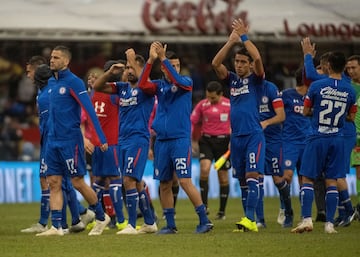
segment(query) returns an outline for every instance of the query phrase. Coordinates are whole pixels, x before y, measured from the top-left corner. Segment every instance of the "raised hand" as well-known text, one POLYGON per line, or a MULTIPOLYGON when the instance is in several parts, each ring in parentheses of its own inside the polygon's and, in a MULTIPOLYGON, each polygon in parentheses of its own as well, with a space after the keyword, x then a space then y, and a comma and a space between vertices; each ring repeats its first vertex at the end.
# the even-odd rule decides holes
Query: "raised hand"
POLYGON ((247 34, 249 29, 248 25, 244 23, 242 19, 238 18, 240 19, 235 19, 232 24, 232 26, 233 30, 238 34, 238 36, 244 35, 242 34, 247 34))
POLYGON ((167 45, 165 44, 164 46, 161 42, 157 41, 152 44, 154 44, 154 48, 157 54, 159 59, 162 60, 163 60, 166 58, 165 54, 166 56, 166 51, 167 45))
POLYGON ((116 63, 118 64, 113 64, 109 70, 110 73, 115 75, 119 74, 125 69, 125 65, 121 63, 116 63))
POLYGON ((130 60, 135 60, 136 54, 133 48, 130 48, 125 51, 125 52, 127 60, 132 59, 130 60))
POLYGON ((149 59, 151 59, 153 61, 158 58, 158 55, 156 51, 156 42, 153 42, 150 47, 149 54, 149 59))
POLYGON ((315 57, 316 54, 315 43, 311 43, 311 41, 309 37, 306 37, 301 40, 301 42, 302 50, 304 55, 309 54, 313 55, 311 56, 314 57, 315 57))

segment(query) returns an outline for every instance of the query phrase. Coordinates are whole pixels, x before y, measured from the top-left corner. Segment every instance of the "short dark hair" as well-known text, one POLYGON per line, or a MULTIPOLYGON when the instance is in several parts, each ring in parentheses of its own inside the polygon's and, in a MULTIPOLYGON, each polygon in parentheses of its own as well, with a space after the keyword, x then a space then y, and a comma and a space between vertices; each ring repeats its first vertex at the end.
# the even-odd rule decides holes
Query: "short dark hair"
POLYGON ((326 52, 320 56, 319 60, 321 61, 319 62, 327 62, 329 57, 330 56, 332 52, 328 51, 330 52, 326 52))
POLYGON ((143 56, 138 54, 136 54, 135 59, 136 62, 142 67, 144 67, 145 63, 145 60, 143 56))
POLYGON ((48 79, 52 77, 52 72, 50 68, 47 64, 40 64, 36 69, 34 75, 34 83, 40 88, 47 84, 48 80, 48 79))
POLYGON ((207 90, 209 93, 216 92, 217 96, 218 95, 222 93, 222 85, 217 81, 211 81, 207 84, 206 88, 206 92, 207 90))
POLYGON ((70 61, 72 57, 72 56, 71 52, 69 48, 63 45, 59 45, 57 46, 52 50, 60 51, 65 54, 68 58, 70 61))
POLYGON ((174 59, 179 59, 179 58, 175 52, 171 51, 167 51, 165 55, 167 59, 171 60, 174 59))
POLYGON ((46 64, 47 62, 46 58, 42 56, 38 55, 34 55, 36 56, 32 56, 28 61, 27 64, 33 66, 38 66, 42 64, 46 64))
POLYGON ((297 86, 302 86, 304 83, 303 79, 304 75, 303 67, 299 67, 295 72, 296 85, 297 86))
POLYGON ((360 55, 353 55, 349 57, 348 57, 347 61, 357 61, 359 65, 360 63, 360 55))
POLYGON ((329 65, 332 70, 337 73, 339 73, 343 72, 346 64, 346 59, 344 53, 337 51, 331 53, 328 58, 329 65))
POLYGON ((248 51, 245 47, 242 47, 236 51, 235 54, 244 55, 248 57, 250 62, 254 61, 253 60, 253 59, 248 51))

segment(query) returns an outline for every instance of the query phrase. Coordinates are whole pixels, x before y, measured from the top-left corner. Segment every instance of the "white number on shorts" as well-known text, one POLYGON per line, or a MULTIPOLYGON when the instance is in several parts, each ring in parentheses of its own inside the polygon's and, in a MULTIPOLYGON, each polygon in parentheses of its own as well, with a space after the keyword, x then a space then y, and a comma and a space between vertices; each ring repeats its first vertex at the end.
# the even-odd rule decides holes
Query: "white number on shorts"
POLYGON ((272 158, 272 165, 273 173, 279 173, 280 171, 279 169, 278 158, 272 158))
POLYGON ((187 174, 187 171, 186 158, 176 158, 175 161, 175 168, 178 172, 179 170, 181 174, 187 174))
POLYGON ((131 167, 132 167, 134 160, 134 158, 132 157, 128 157, 128 162, 127 166, 126 173, 132 173, 132 171, 133 171, 131 167))
POLYGON ((252 153, 249 153, 249 158, 250 168, 256 169, 257 165, 256 164, 256 156, 254 152, 250 152, 252 153))
POLYGON ((73 158, 69 159, 66 160, 66 164, 68 168, 68 170, 69 170, 71 174, 73 174, 77 173, 77 171, 75 167, 75 162, 73 158))

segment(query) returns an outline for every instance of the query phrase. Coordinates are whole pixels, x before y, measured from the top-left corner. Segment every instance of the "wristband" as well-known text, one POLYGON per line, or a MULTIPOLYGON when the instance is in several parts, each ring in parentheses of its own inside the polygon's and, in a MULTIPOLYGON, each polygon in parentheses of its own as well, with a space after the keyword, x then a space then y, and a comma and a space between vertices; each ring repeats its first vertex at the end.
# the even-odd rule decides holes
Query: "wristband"
POLYGON ((242 34, 240 37, 241 41, 244 42, 248 40, 249 40, 247 34, 242 34))

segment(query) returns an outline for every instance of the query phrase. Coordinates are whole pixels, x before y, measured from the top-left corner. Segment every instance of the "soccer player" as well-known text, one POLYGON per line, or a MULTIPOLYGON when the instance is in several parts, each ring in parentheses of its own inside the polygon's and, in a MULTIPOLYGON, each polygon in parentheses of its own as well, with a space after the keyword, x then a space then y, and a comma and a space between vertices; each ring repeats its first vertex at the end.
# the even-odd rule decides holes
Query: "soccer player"
POLYGON ((326 192, 326 221, 324 229, 325 233, 338 233, 334 228, 334 217, 336 210, 339 194, 337 188, 337 179, 346 177, 346 165, 344 159, 346 155, 345 145, 342 134, 344 126, 345 119, 354 120, 357 109, 356 104, 356 94, 354 89, 350 86, 347 79, 342 78, 342 73, 345 67, 346 61, 344 54, 340 52, 332 52, 329 56, 328 60, 329 64, 329 77, 312 83, 306 96, 304 103, 304 115, 311 116, 311 133, 307 140, 303 156, 304 161, 301 168, 300 173, 302 177, 301 202, 301 211, 303 219, 291 232, 300 233, 313 230, 313 225, 311 216, 313 197, 313 188, 314 180, 319 176, 320 172, 325 172, 326 192))
POLYGON ((192 81, 189 77, 180 75, 180 60, 173 51, 166 52, 166 44, 164 47, 161 42, 156 41, 151 44, 149 52, 149 57, 139 81, 139 86, 143 91, 157 96, 158 102, 157 112, 154 120, 152 126, 156 133, 156 140, 154 148, 155 155, 154 163, 155 169, 154 174, 154 178, 160 181, 160 199, 164 214, 166 218, 167 225, 157 232, 160 234, 176 234, 177 230, 174 217, 175 213, 172 190, 174 169, 180 184, 192 203, 199 217, 200 222, 195 231, 197 233, 206 233, 212 229, 213 225, 209 220, 206 214, 206 208, 201 199, 200 193, 196 189, 191 180, 191 123, 190 119, 192 99, 192 81), (159 59, 161 63, 161 70, 164 75, 163 79, 148 81, 152 66, 156 59, 159 59))
MULTIPOLYGON (((46 231, 47 229, 48 218, 50 213, 49 198, 50 193, 48 184, 46 180, 46 170, 47 166, 45 160, 46 143, 47 141, 48 129, 46 125, 48 119, 49 101, 49 95, 50 89, 48 85, 48 79, 53 75, 48 65, 45 64, 46 60, 40 56, 33 56, 29 61, 27 65, 27 75, 34 83, 38 88, 37 105, 39 120, 39 126, 41 138, 40 143, 40 183, 42 190, 40 214, 40 219, 38 223, 20 231, 24 233, 38 233, 46 231)), ((69 205, 72 216, 72 225, 69 231, 66 219, 63 219, 62 225, 63 231, 78 232, 84 230, 85 225, 80 219, 79 215, 81 212, 81 219, 85 222, 90 219, 93 213, 89 210, 85 209, 79 202, 76 197, 76 193, 70 181, 70 177, 65 177, 62 182, 62 185, 64 189, 64 198, 69 199, 69 201, 64 201, 62 212, 65 218, 66 216, 67 205, 69 205), (69 198, 70 195, 74 195, 73 199, 69 198)))
MULTIPOLYGON (((229 148, 230 134, 230 103, 229 99, 223 96, 222 85, 216 81, 212 81, 207 84, 206 91, 206 99, 201 100, 195 107, 191 115, 192 128, 199 126, 201 131, 201 137, 198 142, 199 146, 200 160, 200 191, 202 200, 208 211, 208 179, 213 159, 216 160, 222 156, 229 148)), ((229 193, 229 187, 228 170, 230 167, 230 161, 228 161, 217 171, 220 188, 220 203, 218 212, 215 219, 220 220, 225 219, 225 213, 226 205, 229 193)))
MULTIPOLYGON (((281 98, 276 85, 269 81, 265 81, 264 89, 260 99, 260 105, 259 109, 260 115, 261 125, 264 131, 266 143, 265 154, 265 175, 271 175, 276 186, 279 192, 281 201, 284 203, 285 213, 285 219, 282 225, 284 227, 292 227, 293 223, 293 211, 291 206, 290 189, 289 185, 283 176, 282 149, 282 123, 285 119, 285 113, 283 100, 281 98)), ((264 177, 261 175, 259 179, 259 189, 260 191, 258 204, 256 208, 257 224, 258 227, 266 227, 264 218, 263 203, 264 190, 263 183, 264 177)))
POLYGON ((259 98, 264 85, 264 70, 262 60, 259 52, 255 45, 247 37, 248 28, 241 19, 235 19, 232 24, 233 30, 225 44, 216 55, 212 61, 212 65, 219 79, 226 81, 230 88, 231 118, 231 138, 230 142, 231 154, 231 161, 233 168, 233 177, 239 179, 242 192, 242 197, 246 196, 245 211, 245 216, 236 224, 240 231, 250 231, 257 232, 258 230, 255 219, 255 209, 258 201, 259 191, 259 175, 264 173, 265 149, 265 140, 262 128, 260 123, 259 106, 259 98), (234 45, 239 42, 239 38, 245 46, 236 52, 234 60, 235 73, 229 71, 223 63, 227 55, 234 45))
MULTIPOLYGON (((93 150, 87 153, 93 154, 91 158, 92 162, 91 164, 93 176, 96 178, 92 186, 98 197, 99 201, 103 201, 107 213, 111 218, 116 215, 115 223, 116 227, 120 230, 124 229, 127 225, 127 221, 124 217, 123 210, 122 181, 118 157, 119 153, 118 141, 119 125, 119 97, 116 95, 110 95, 92 90, 90 96, 96 113, 106 137, 109 147, 108 151, 102 152, 98 146, 93 147, 87 146, 85 148, 93 150)), ((108 61, 103 68, 105 72, 110 69, 111 65, 120 62, 114 61, 108 61)), ((98 144, 94 141, 95 135, 90 135, 90 142, 93 146, 98 144)), ((121 80, 118 75, 113 78, 110 78, 109 82, 113 82, 121 80)), ((93 88, 93 82, 88 85, 93 88)), ((94 130, 90 130, 93 134, 94 130)))
MULTIPOLYGON (((319 60, 320 64, 315 68, 313 62, 313 58, 316 52, 315 49, 315 44, 312 44, 309 38, 307 37, 301 41, 301 45, 303 50, 304 56, 304 81, 308 86, 313 81, 327 77, 328 72, 329 68, 327 60, 330 52, 326 52, 320 56, 319 60)), ((325 196, 326 190, 324 174, 322 172, 321 175, 315 180, 314 185, 314 190, 315 202, 317 209, 317 215, 315 221, 319 221, 324 222, 326 221, 325 208, 325 196)))
MULTIPOLYGON (((50 213, 49 198, 50 195, 49 188, 46 178, 44 166, 44 160, 42 154, 40 157, 41 164, 40 162, 40 168, 39 172, 41 192, 40 205, 40 218, 38 223, 32 225, 28 228, 21 230, 21 232, 28 233, 38 233, 46 231, 47 229, 48 218, 50 213)), ((40 83, 36 82, 35 81, 34 77, 36 69, 39 65, 46 64, 47 60, 41 56, 32 56, 26 66, 26 75, 34 84, 38 86, 39 91, 38 92, 38 99, 42 88, 47 85, 47 81, 51 76, 51 74, 43 76, 44 81, 40 83)), ((40 112, 38 112, 40 121, 40 131, 42 136, 42 117, 40 112)), ((40 142, 41 146, 41 152, 43 151, 42 142, 40 142)), ((37 110, 39 111, 39 106, 37 110)))
MULTIPOLYGON (((359 212, 360 214, 360 112, 357 112, 355 117, 356 133, 357 131, 356 147, 352 150, 351 159, 351 166, 355 166, 356 172, 356 186, 358 202, 356 206, 357 217, 360 221, 359 212)), ((351 85, 355 90, 357 94, 357 101, 360 97, 360 55, 352 55, 347 60, 346 70, 351 79, 351 85)))
POLYGON ((148 126, 150 116, 154 103, 154 99, 153 95, 144 93, 142 89, 138 87, 138 77, 145 62, 142 56, 136 55, 133 49, 126 50, 127 62, 124 73, 127 78, 127 82, 117 82, 107 83, 108 80, 112 75, 121 73, 124 69, 124 64, 115 64, 96 81, 94 85, 95 90, 110 94, 116 94, 119 96, 120 112, 119 153, 120 168, 123 176, 123 181, 126 192, 126 203, 129 217, 127 226, 116 234, 131 234, 152 233, 157 232, 157 226, 150 205, 149 199, 144 187, 144 183, 142 179, 148 155, 150 134, 148 126), (137 208, 138 205, 143 214, 145 222, 139 230, 136 230, 137 208))
MULTIPOLYGON (((286 117, 283 123, 282 130, 282 144, 283 160, 284 178, 289 186, 291 185, 294 172, 296 170, 299 177, 299 184, 301 184, 299 171, 302 164, 302 157, 305 146, 305 140, 310 133, 310 118, 303 116, 303 107, 304 99, 308 89, 308 86, 303 83, 303 68, 299 68, 295 73, 296 87, 287 89, 281 92, 281 96, 284 104, 284 108, 286 117)), ((281 209, 277 220, 279 224, 283 225, 285 220, 285 214, 283 219, 281 219, 282 210, 284 211, 285 207, 283 201, 281 201, 281 209)))
POLYGON ((47 178, 50 188, 50 200, 52 227, 47 231, 37 234, 37 236, 64 235, 63 231, 61 227, 63 198, 61 184, 63 177, 70 176, 72 184, 84 197, 96 215, 96 224, 93 229, 89 232, 89 235, 100 235, 111 219, 104 213, 95 193, 85 182, 83 177, 86 173, 83 139, 80 127, 80 120, 81 106, 85 109, 91 119, 98 136, 102 151, 106 151, 108 147, 107 143, 85 88, 83 81, 71 72, 68 67, 71 59, 71 52, 66 46, 55 46, 51 53, 50 67, 54 75, 48 82, 51 89, 50 97, 49 118, 47 124, 49 128, 48 141, 45 158, 47 166, 47 178))
MULTIPOLYGON (((337 186, 339 193, 339 199, 338 206, 339 216, 335 219, 334 226, 348 226, 354 218, 356 214, 354 211, 349 194, 347 182, 345 177, 337 179, 337 186)), ((304 38, 301 43, 304 55, 304 66, 307 74, 307 78, 311 78, 311 80, 317 80, 323 78, 327 78, 329 75, 329 67, 328 58, 331 54, 331 52, 328 52, 322 55, 321 68, 321 74, 317 73, 313 64, 312 57, 312 52, 314 52, 314 47, 313 47, 309 38, 304 38)), ((350 158, 352 150, 355 146, 356 142, 356 130, 355 125, 353 121, 346 121, 344 125, 343 133, 343 137, 345 141, 345 151, 346 155, 344 160, 346 165, 346 173, 349 173, 350 167, 350 158)), ((316 179, 314 184, 315 198, 318 209, 318 214, 316 220, 317 222, 319 219, 319 202, 325 204, 325 196, 322 197, 322 199, 317 199, 319 193, 317 192, 319 188, 319 179, 316 179)), ((349 77, 343 73, 342 74, 343 79, 349 81, 349 77)), ((325 211, 325 206, 321 208, 325 211)), ((321 183, 320 186, 321 189, 321 183)))

